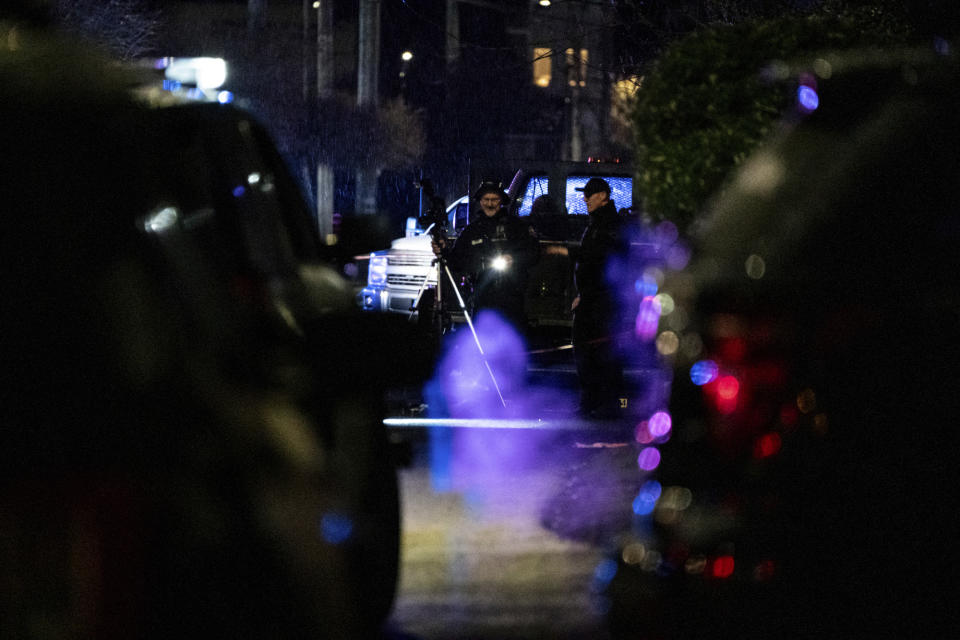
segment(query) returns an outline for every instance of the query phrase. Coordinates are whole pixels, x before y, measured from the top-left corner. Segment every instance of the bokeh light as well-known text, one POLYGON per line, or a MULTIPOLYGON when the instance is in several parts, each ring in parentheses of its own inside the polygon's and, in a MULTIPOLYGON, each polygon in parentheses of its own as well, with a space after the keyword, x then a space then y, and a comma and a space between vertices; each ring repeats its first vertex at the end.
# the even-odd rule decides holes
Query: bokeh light
POLYGON ((731 577, 734 573, 735 565, 734 557, 732 556, 726 555, 715 558, 711 564, 710 575, 715 578, 723 579, 731 577))
POLYGON ((797 400, 797 408, 803 413, 811 413, 816 407, 816 393, 810 388, 802 390, 798 395, 797 400))
POLYGON ((685 333, 681 339, 680 350, 683 356, 692 359, 697 357, 703 352, 703 342, 699 333, 685 333))
POLYGON ((829 61, 828 61, 823 58, 817 58, 813 64, 814 72, 820 77, 824 79, 828 79, 832 77, 833 69, 829 61))
POLYGON ((645 471, 650 471, 654 470, 659 466, 661 459, 661 455, 659 451, 656 447, 646 447, 639 453, 637 463, 639 468, 645 471))
POLYGON ((646 268, 643 273, 643 279, 656 283, 658 289, 664 283, 665 275, 661 269, 654 266, 646 268))
POLYGON ((639 310, 637 315, 635 332, 638 337, 643 340, 652 340, 655 336, 659 324, 660 312, 660 306, 655 297, 651 296, 645 296, 641 302, 639 310))
POLYGON ((817 109, 819 105, 819 97, 815 89, 805 85, 801 85, 797 91, 797 101, 802 110, 807 112, 811 112, 817 109))
POLYGON ((614 578, 618 570, 618 566, 616 560, 609 558, 605 558, 598 563, 594 571, 594 581, 593 586, 595 591, 601 591, 605 589, 614 578))
POLYGON ((666 293, 659 293, 654 297, 655 301, 659 304, 661 316, 666 316, 672 313, 675 307, 675 303, 673 297, 666 293))
POLYGON ((636 515, 648 515, 652 513, 661 494, 662 488, 659 482, 652 480, 645 483, 641 488, 632 505, 633 511, 636 515))
POLYGON ((693 384, 700 386, 710 383, 717 379, 719 372, 719 366, 712 360, 701 360, 692 365, 690 371, 690 377, 693 384))
POLYGON ((665 258, 666 265, 670 268, 678 271, 684 269, 689 263, 691 255, 690 249, 686 246, 681 244, 675 244, 667 250, 665 258))
POLYGON ((756 254, 752 254, 747 259, 744 267, 749 278, 759 280, 765 275, 766 269, 766 264, 763 258, 756 254))
POLYGON ((653 414, 649 420, 648 427, 650 434, 655 438, 664 438, 670 434, 672 427, 672 420, 670 414, 664 411, 660 411, 653 414))
POLYGON ((657 293, 659 285, 653 275, 644 274, 634 282, 635 291, 640 295, 644 297, 654 296, 657 293))
POLYGON ((677 306, 667 319, 666 324, 670 329, 676 332, 679 332, 686 328, 689 322, 689 316, 685 310, 681 307, 677 306))
POLYGON ((634 434, 635 441, 641 444, 649 444, 653 442, 654 438, 649 431, 649 424, 647 420, 642 421, 635 427, 634 434))
POLYGON ((346 515, 334 512, 327 512, 321 517, 320 526, 320 532, 323 539, 327 542, 333 544, 341 544, 350 538, 353 530, 353 521, 346 515))
POLYGON ((662 560, 662 555, 660 552, 653 550, 649 550, 643 559, 641 567, 644 572, 652 572, 656 571, 660 568, 662 560))
POLYGON ((689 488, 680 486, 673 486, 665 488, 659 506, 679 511, 687 509, 692 504, 693 494, 689 488))
POLYGON ((623 562, 629 565, 637 565, 642 562, 647 552, 644 544, 638 542, 634 542, 624 546, 622 553, 623 562))
POLYGON ((675 354, 679 348, 680 340, 676 333, 672 331, 664 331, 657 336, 656 343, 657 351, 662 355, 667 356, 675 354))
POLYGON ((701 554, 693 555, 686 559, 684 566, 684 571, 690 575, 699 575, 704 573, 707 565, 707 558, 701 554))
POLYGON ((161 233, 175 226, 180 218, 179 210, 175 207, 163 207, 147 216, 143 224, 145 230, 154 233, 161 233))
POLYGON ((781 437, 776 433, 767 433, 758 438, 754 447, 754 457, 760 459, 768 458, 774 455, 780 451, 782 444, 781 437))
POLYGON ((721 377, 717 380, 716 391, 718 398, 722 400, 732 400, 736 398, 739 392, 740 384, 736 377, 730 375, 726 375, 721 377))

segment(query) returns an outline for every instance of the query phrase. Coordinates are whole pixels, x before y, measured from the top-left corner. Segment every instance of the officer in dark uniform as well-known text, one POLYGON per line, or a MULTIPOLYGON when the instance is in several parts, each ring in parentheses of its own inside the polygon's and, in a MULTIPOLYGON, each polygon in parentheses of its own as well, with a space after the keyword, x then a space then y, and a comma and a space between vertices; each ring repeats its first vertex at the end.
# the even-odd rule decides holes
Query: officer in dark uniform
MULTIPOLYGON (((509 197, 498 183, 488 181, 481 184, 472 199, 480 206, 471 217, 471 221, 459 236, 453 247, 446 255, 450 268, 467 276, 473 283, 472 312, 490 308, 498 312, 521 332, 525 329, 524 297, 528 271, 538 258, 539 244, 531 225, 508 213, 509 197)), ((433 243, 433 250, 439 256, 445 249, 445 243, 433 243)))
POLYGON ((576 190, 583 192, 590 219, 582 237, 576 263, 575 277, 578 294, 574 301, 573 344, 581 391, 578 414, 584 417, 612 417, 618 413, 619 400, 624 390, 623 361, 618 345, 618 337, 625 327, 625 316, 618 294, 618 286, 608 278, 610 259, 624 259, 629 253, 629 238, 626 221, 618 212, 610 195, 610 185, 603 179, 595 177, 576 190))

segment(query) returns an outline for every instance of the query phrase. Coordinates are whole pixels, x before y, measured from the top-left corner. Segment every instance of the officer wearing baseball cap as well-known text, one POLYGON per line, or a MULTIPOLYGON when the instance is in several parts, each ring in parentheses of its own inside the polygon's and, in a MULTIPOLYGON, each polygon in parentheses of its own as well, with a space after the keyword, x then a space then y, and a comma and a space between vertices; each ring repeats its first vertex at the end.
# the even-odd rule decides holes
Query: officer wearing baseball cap
POLYGON ((433 250, 437 255, 446 254, 451 268, 467 276, 473 286, 471 313, 483 309, 495 309, 520 332, 525 331, 524 297, 528 270, 539 257, 539 244, 531 225, 508 212, 509 197, 499 182, 483 181, 473 195, 473 201, 480 206, 471 216, 470 222, 461 233, 450 251, 446 251, 445 243, 433 243, 433 250))
POLYGON ((598 177, 594 177, 589 179, 584 186, 575 188, 576 191, 583 192, 585 200, 594 194, 603 192, 606 193, 608 198, 610 193, 610 185, 603 179, 598 177))
POLYGON ((629 250, 629 239, 624 218, 618 212, 614 202, 610 197, 610 186, 603 178, 593 177, 576 190, 583 193, 590 220, 582 236, 575 269, 575 278, 578 294, 571 305, 574 312, 573 335, 574 352, 580 384, 580 405, 577 414, 587 418, 616 417, 624 390, 623 363, 617 339, 622 327, 616 284, 607 278, 609 260, 615 256, 626 256, 629 250))

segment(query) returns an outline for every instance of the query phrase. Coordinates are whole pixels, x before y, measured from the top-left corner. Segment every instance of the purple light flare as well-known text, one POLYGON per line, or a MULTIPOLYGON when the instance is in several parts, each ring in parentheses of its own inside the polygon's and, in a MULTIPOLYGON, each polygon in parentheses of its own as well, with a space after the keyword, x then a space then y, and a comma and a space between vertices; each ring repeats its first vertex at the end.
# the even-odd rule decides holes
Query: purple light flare
POLYGON ((661 307, 659 302, 652 296, 645 296, 641 302, 639 310, 637 314, 635 332, 637 337, 643 340, 652 340, 656 335, 657 330, 661 313, 661 307))
POLYGON ((654 413, 649 420, 648 425, 649 432, 653 437, 658 439, 663 438, 671 433, 672 425, 672 419, 669 413, 662 411, 654 413))

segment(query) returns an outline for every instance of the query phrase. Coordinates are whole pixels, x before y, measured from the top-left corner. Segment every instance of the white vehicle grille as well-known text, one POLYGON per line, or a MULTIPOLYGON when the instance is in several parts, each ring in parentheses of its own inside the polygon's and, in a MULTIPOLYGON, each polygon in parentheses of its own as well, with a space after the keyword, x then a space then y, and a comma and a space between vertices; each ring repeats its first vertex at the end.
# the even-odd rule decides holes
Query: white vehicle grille
POLYGON ((392 252, 388 254, 388 264, 391 266, 404 266, 429 267, 433 259, 433 254, 427 254, 420 252, 392 252))
MULTIPOLYGON (((404 287, 420 287, 423 283, 423 275, 407 274, 387 274, 387 283, 390 285, 404 287)), ((428 283, 435 283, 436 279, 435 274, 431 274, 428 278, 428 283)))

